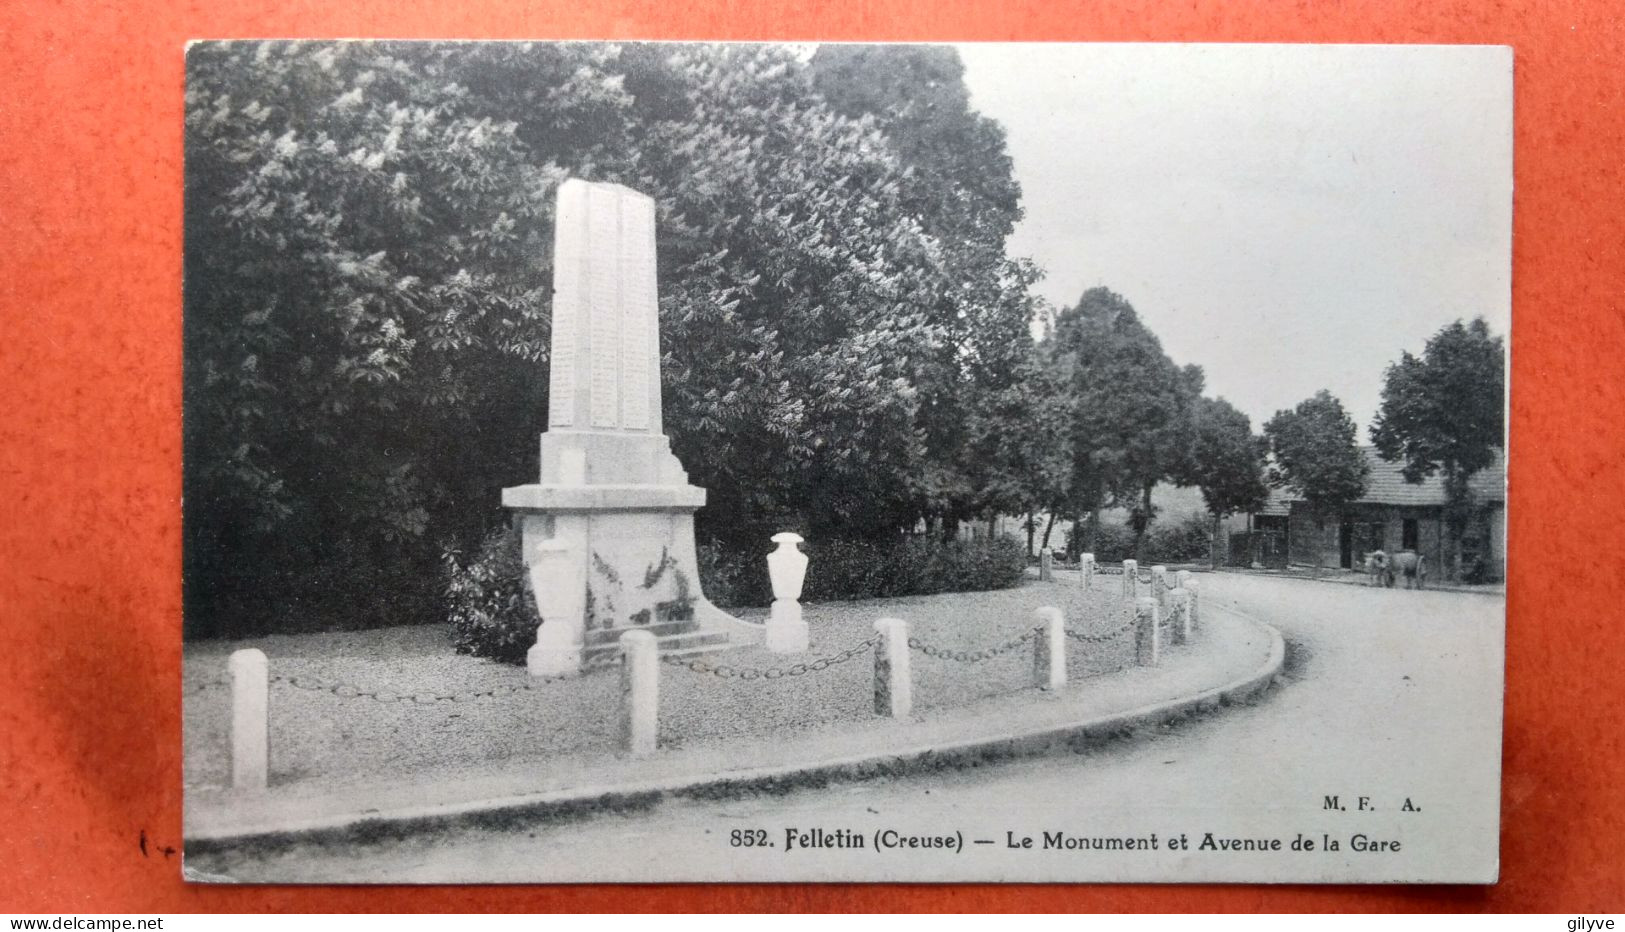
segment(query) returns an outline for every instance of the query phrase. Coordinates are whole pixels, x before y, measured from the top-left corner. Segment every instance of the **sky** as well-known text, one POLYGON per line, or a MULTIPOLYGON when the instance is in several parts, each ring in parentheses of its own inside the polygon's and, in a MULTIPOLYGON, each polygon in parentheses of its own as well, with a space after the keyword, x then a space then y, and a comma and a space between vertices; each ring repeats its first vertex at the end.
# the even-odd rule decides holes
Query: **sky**
POLYGON ((1379 403, 1383 370, 1405 350, 1420 354, 1428 337, 1450 321, 1484 315, 1495 334, 1510 333, 1512 52, 1492 47, 970 44, 959 47, 974 108, 1003 124, 1026 214, 1009 241, 1010 254, 1031 257, 1047 272, 1037 291, 1058 307, 1071 306, 1087 288, 1103 284, 1129 299, 1176 363, 1203 366, 1209 395, 1225 397, 1260 425, 1272 415, 1326 388, 1341 399, 1365 436, 1379 403))

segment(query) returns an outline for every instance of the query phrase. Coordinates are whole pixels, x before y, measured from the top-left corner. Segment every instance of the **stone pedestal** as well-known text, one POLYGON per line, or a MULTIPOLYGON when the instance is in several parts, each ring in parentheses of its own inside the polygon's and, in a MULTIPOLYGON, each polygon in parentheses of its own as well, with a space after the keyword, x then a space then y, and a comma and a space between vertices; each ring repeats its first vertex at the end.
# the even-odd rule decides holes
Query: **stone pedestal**
POLYGON ((700 589, 693 531, 693 512, 705 503, 705 490, 690 485, 662 430, 655 264, 655 209, 652 199, 620 186, 569 180, 560 187, 554 245, 554 282, 548 426, 540 441, 540 482, 502 490, 502 504, 514 511, 525 562, 543 623, 527 663, 533 675, 556 675, 579 671, 590 648, 606 649, 621 631, 643 629, 669 640, 711 635, 704 643, 761 641, 761 627, 739 621, 711 604, 700 589))
POLYGON ((1092 589, 1092 581, 1094 576, 1095 560, 1093 553, 1085 553, 1080 555, 1080 587, 1084 589, 1092 589))
POLYGON ((797 600, 777 599, 772 603, 765 633, 765 646, 774 654, 795 654, 807 652, 810 645, 810 635, 808 627, 802 616, 802 606, 797 600))

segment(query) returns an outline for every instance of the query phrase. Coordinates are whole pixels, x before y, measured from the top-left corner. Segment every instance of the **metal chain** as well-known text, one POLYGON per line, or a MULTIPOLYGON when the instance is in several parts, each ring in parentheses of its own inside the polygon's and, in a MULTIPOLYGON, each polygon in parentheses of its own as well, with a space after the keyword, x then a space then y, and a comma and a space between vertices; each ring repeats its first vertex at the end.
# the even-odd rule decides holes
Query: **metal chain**
MULTIPOLYGON (((404 702, 419 706, 430 706, 442 703, 460 704, 481 699, 502 698, 543 686, 578 679, 574 677, 528 677, 520 683, 507 683, 487 689, 457 693, 438 693, 428 692, 412 693, 377 689, 368 691, 344 682, 328 682, 310 675, 284 675, 269 676, 269 683, 284 685, 310 692, 325 692, 342 699, 364 698, 383 704, 394 704, 404 702)), ((582 673, 588 675, 619 665, 620 660, 617 654, 610 659, 591 662, 583 666, 582 673)))
POLYGON ((976 663, 1008 653, 1020 647, 1038 636, 1043 631, 1043 626, 1034 626, 1020 636, 995 647, 975 651, 949 650, 933 646, 913 637, 908 638, 908 646, 923 653, 929 657, 965 663, 976 663))
POLYGON ((1070 638, 1077 641, 1087 643, 1103 643, 1111 641, 1123 634, 1132 631, 1135 623, 1131 621, 1113 630, 1094 635, 1089 635, 1070 628, 1065 629, 1065 634, 1070 638))
POLYGON ((776 667, 769 668, 739 667, 723 664, 712 665, 700 658, 685 659, 680 657, 664 656, 660 658, 663 663, 684 668, 696 673, 709 674, 725 679, 737 678, 743 681, 770 680, 791 677, 798 677, 808 673, 819 672, 846 662, 859 654, 871 649, 880 641, 879 636, 874 636, 837 653, 810 661, 797 663, 784 668, 776 667))
POLYGON ((190 693, 201 693, 210 689, 219 688, 225 688, 231 685, 231 681, 221 678, 210 680, 188 684, 183 684, 183 691, 190 693))

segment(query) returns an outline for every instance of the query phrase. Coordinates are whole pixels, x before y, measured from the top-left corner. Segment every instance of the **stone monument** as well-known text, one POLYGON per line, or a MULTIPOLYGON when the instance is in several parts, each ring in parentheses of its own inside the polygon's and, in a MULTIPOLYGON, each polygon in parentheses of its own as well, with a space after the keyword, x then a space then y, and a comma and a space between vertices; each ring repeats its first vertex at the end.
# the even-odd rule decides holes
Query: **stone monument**
POLYGON ((503 489, 502 504, 515 512, 522 553, 543 622, 527 662, 532 675, 566 674, 618 651, 617 640, 627 630, 644 629, 654 635, 662 653, 689 653, 762 640, 761 626, 739 621, 711 604, 702 594, 696 563, 692 513, 706 502, 706 491, 690 484, 662 429, 654 200, 622 186, 571 179, 559 189, 556 215, 548 425, 540 440, 540 483, 503 489))

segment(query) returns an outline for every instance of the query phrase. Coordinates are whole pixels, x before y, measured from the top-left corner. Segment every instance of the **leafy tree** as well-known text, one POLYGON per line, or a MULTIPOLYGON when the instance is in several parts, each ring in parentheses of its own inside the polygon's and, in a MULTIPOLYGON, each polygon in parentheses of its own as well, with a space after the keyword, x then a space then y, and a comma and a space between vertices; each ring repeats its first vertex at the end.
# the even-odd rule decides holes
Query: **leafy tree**
POLYGON ((1011 488, 1032 486, 1031 476, 989 468, 990 463, 1017 469, 1022 458, 987 458, 991 430, 1012 444, 1031 431, 1026 421, 997 418, 1025 409, 1012 399, 1029 393, 1016 380, 1029 378, 1030 324, 1036 307, 1029 288, 1039 275, 1031 263, 1007 257, 1004 242, 1021 216, 1020 195, 1001 126, 972 109, 958 52, 943 45, 823 45, 809 62, 815 86, 836 111, 853 118, 874 120, 906 172, 898 193, 904 207, 939 244, 945 268, 952 270, 926 313, 940 340, 915 377, 919 395, 919 424, 925 449, 917 506, 924 517, 942 520, 943 531, 950 536, 959 520, 1009 507, 1011 488))
MULTIPOLYGON (((511 121, 497 121, 473 108, 448 56, 425 46, 274 43, 193 45, 188 58, 186 133, 186 553, 188 624, 234 625, 264 605, 301 606, 299 624, 336 623, 322 614, 359 580, 384 596, 369 602, 381 619, 422 608, 433 595, 435 537, 476 533, 485 516, 464 503, 498 493, 498 475, 524 469, 525 436, 541 418, 540 382, 528 377, 546 354, 545 272, 529 260, 541 247, 558 167, 530 156, 511 121)), ((539 65, 552 75, 592 74, 594 62, 578 48, 561 48, 539 65)), ((614 108, 614 97, 571 106, 614 108)))
POLYGON ((1224 517, 1240 512, 1252 512, 1262 508, 1268 496, 1268 486, 1265 480, 1267 443, 1252 432, 1249 418, 1224 399, 1198 398, 1194 409, 1195 436, 1188 466, 1183 477, 1185 484, 1199 486, 1211 518, 1212 562, 1217 567, 1220 524, 1224 517))
POLYGON ((929 315, 948 275, 938 243, 924 232, 900 200, 905 172, 871 121, 849 119, 831 111, 813 92, 805 68, 787 51, 770 47, 648 46, 635 50, 644 63, 626 85, 650 111, 640 130, 639 163, 627 182, 657 196, 662 227, 662 312, 666 414, 675 449, 696 481, 711 490, 701 529, 720 538, 760 540, 777 514, 821 537, 887 534, 913 520, 908 501, 916 493, 925 450, 918 424, 918 375, 944 339, 929 315))
POLYGON ((1294 409, 1277 411, 1264 428, 1274 462, 1271 479, 1278 485, 1285 485, 1301 496, 1318 523, 1337 516, 1365 493, 1369 467, 1356 442, 1356 426, 1336 397, 1325 389, 1299 403, 1294 409))
POLYGON ((1130 508, 1130 525, 1135 533, 1135 552, 1139 553, 1155 513, 1150 494, 1157 482, 1178 480, 1189 472, 1189 455, 1196 435, 1192 412, 1204 378, 1199 367, 1175 365, 1126 299, 1103 287, 1087 290, 1077 305, 1057 315, 1053 343, 1054 357, 1071 388, 1067 402, 1072 412, 1073 471, 1066 498, 1068 515, 1090 515, 1090 527, 1098 527, 1098 510, 1116 501, 1130 508))
MULTIPOLYGON (((982 492, 977 505, 987 514, 1029 514, 1046 511, 1050 514, 1044 527, 1043 544, 1047 549, 1057 514, 1051 505, 1063 494, 1070 475, 1073 454, 1068 426, 1071 413, 1058 400, 1064 398, 1066 386, 1057 380, 1055 371, 1029 338, 1027 355, 1018 365, 1014 378, 1002 389, 986 393, 970 413, 966 431, 968 438, 965 473, 971 485, 982 492)), ((1033 549, 1030 528, 1028 550, 1033 549)))
POLYGON ((1441 472, 1446 493, 1445 520, 1449 540, 1448 571, 1453 579, 1459 576, 1462 563, 1462 539, 1475 508, 1468 480, 1476 472, 1492 464, 1504 440, 1505 353, 1502 338, 1492 335, 1484 319, 1478 318, 1467 324, 1457 321, 1441 329, 1427 342, 1421 359, 1407 352, 1386 370, 1381 407, 1372 426, 1372 440, 1385 460, 1403 460, 1406 481, 1419 482, 1426 477, 1441 472))

